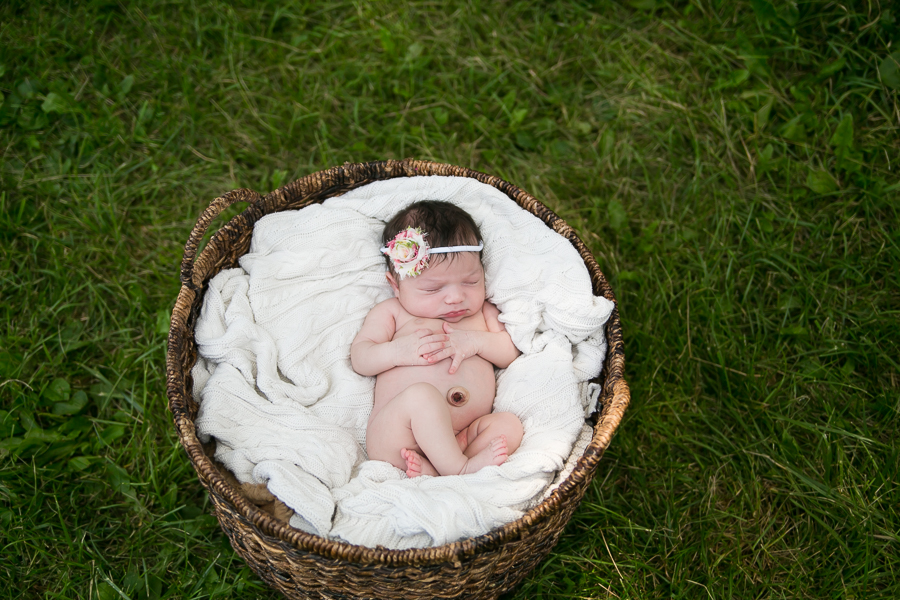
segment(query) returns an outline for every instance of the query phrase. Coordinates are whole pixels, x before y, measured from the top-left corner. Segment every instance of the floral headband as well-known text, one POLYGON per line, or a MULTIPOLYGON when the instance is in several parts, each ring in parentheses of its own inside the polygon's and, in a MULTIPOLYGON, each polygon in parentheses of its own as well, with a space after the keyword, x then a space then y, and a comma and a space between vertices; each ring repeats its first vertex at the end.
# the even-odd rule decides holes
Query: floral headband
POLYGON ((414 277, 420 275, 427 266, 431 254, 451 253, 471 251, 475 252, 483 250, 484 245, 482 241, 476 246, 455 246, 430 248, 425 239, 427 233, 423 233, 420 228, 409 227, 399 233, 381 249, 381 252, 389 257, 401 280, 407 277, 414 277))

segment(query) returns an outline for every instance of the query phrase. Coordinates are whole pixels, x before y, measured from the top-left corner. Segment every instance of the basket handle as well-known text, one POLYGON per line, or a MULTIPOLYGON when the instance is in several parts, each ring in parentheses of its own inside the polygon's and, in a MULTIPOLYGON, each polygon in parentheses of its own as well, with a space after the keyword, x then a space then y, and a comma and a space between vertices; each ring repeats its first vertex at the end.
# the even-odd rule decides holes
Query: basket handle
POLYGON ((181 281, 183 285, 196 291, 197 287, 193 281, 193 271, 197 249, 212 220, 228 207, 237 202, 255 202, 263 198, 259 193, 253 190, 241 188, 231 191, 213 200, 200 216, 193 228, 185 246, 181 267, 181 281))

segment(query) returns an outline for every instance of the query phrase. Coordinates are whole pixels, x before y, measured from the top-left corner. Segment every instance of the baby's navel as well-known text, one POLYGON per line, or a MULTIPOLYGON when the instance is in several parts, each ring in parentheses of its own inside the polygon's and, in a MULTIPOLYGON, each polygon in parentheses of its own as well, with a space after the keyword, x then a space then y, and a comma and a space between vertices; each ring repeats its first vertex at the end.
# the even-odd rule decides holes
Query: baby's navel
POLYGON ((448 402, 453 406, 459 407, 462 406, 468 402, 470 395, 468 390, 461 386, 455 386, 448 391, 447 396, 448 402))

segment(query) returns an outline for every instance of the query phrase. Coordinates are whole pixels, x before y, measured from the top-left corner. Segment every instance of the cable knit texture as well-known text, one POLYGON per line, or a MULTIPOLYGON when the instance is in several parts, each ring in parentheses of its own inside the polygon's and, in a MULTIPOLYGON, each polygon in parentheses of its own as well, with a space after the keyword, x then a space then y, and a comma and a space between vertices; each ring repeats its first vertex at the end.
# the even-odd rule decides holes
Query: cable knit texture
POLYGON ((585 438, 584 417, 596 400, 596 387, 586 381, 599 373, 607 350, 602 329, 614 306, 607 299, 593 296, 588 270, 572 245, 498 190, 470 178, 435 177, 399 178, 372 183, 320 204, 266 216, 257 223, 249 252, 240 259, 240 267, 220 272, 209 284, 195 332, 200 357, 193 371, 195 397, 202 400, 196 424, 201 440, 217 439, 216 457, 243 483, 263 484, 295 513, 290 525, 308 532, 361 545, 400 549, 438 545, 477 535, 515 519, 542 498, 571 455, 576 438, 585 438), (487 292, 522 355, 499 375, 494 409, 518 414, 526 431, 521 446, 506 463, 461 476, 410 478, 386 462, 365 460, 365 430, 373 402, 374 378, 357 375, 350 365, 349 348, 370 308, 391 295, 380 250, 383 224, 404 206, 421 199, 447 200, 468 210, 483 231, 487 292))

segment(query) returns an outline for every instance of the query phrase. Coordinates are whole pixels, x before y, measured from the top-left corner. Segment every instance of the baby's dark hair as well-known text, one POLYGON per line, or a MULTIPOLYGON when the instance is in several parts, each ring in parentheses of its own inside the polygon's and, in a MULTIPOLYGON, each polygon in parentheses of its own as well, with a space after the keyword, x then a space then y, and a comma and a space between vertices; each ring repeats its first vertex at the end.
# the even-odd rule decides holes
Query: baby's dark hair
MULTIPOLYGON (((419 228, 427 235, 426 240, 429 246, 435 248, 439 247, 477 245, 483 240, 478 226, 466 211, 449 202, 433 200, 423 200, 414 203, 398 213, 384 226, 382 241, 384 246, 400 232, 410 227, 419 228)), ((451 260, 457 255, 454 253, 432 255, 431 261, 451 260)), ((388 269, 395 277, 398 276, 389 257, 385 256, 388 269)))

